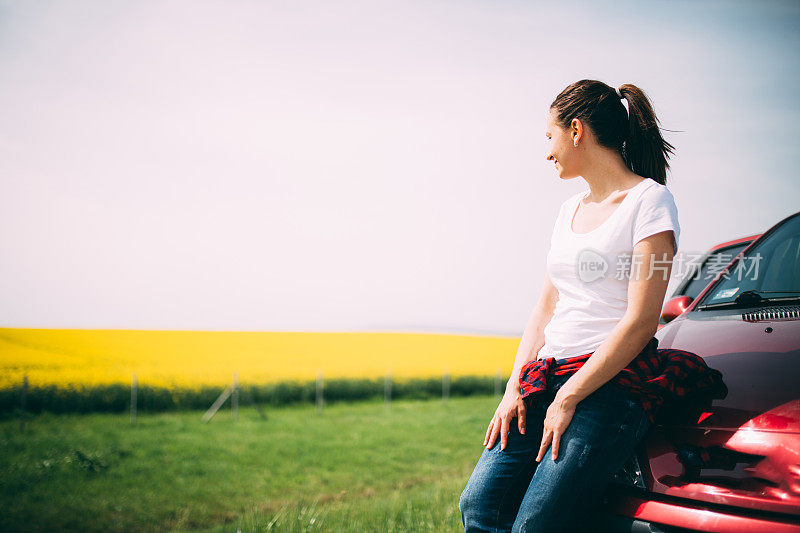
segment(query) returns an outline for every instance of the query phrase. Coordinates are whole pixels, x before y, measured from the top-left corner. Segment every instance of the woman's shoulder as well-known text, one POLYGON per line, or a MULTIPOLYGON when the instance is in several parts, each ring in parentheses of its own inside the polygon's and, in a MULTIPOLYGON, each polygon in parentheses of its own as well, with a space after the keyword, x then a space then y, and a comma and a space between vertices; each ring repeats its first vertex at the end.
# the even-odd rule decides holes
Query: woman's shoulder
POLYGON ((672 193, 668 187, 647 177, 650 183, 645 184, 637 199, 637 203, 643 206, 648 207, 666 206, 675 207, 675 199, 672 193))
POLYGON ((632 246, 644 238, 662 231, 673 230, 674 247, 677 251, 680 229, 678 209, 671 191, 664 185, 653 181, 652 184, 648 184, 646 189, 641 192, 632 220, 633 235, 632 246))

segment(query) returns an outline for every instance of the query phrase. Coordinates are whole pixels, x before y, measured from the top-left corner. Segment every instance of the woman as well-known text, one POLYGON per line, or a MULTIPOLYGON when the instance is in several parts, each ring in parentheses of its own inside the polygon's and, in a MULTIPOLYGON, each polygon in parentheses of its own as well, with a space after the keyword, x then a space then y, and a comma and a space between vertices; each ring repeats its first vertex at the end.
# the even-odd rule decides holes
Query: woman
POLYGON ((488 426, 482 454, 458 502, 465 531, 580 531, 579 523, 599 504, 603 490, 646 432, 663 397, 651 386, 676 377, 654 374, 668 356, 688 369, 697 386, 705 386, 716 378, 698 356, 676 350, 656 350, 655 334, 680 231, 675 203, 665 184, 671 145, 661 137, 653 110, 644 92, 630 83, 615 89, 597 80, 581 80, 565 88, 550 106, 546 135, 550 141, 547 157, 563 180, 582 177, 590 189, 570 197, 562 204, 554 226, 542 293, 525 327, 506 392, 488 426))

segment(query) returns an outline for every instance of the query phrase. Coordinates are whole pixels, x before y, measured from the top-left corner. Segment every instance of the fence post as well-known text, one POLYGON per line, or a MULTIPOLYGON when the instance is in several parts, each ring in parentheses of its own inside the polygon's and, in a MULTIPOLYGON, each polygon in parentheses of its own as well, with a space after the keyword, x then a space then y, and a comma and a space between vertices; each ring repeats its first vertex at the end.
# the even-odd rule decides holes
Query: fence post
POLYGON ((209 421, 220 408, 222 405, 232 393, 233 389, 232 385, 228 385, 204 415, 202 419, 204 423, 210 422, 209 421))
POLYGON ((137 405, 138 383, 137 378, 135 373, 132 374, 131 397, 131 408, 130 412, 131 418, 131 426, 135 425, 136 421, 137 411, 137 405))
POLYGON ((442 392, 443 402, 447 402, 449 398, 450 382, 450 378, 449 371, 445 370, 443 374, 442 387, 442 392))
POLYGON ((316 389, 316 409, 318 413, 322 410, 324 400, 323 395, 323 374, 321 370, 317 372, 316 389))
POLYGON ((392 384, 391 371, 387 370, 385 379, 384 394, 384 404, 386 409, 390 409, 391 402, 392 384))
POLYGON ((500 368, 496 369, 494 384, 494 392, 495 398, 500 397, 501 395, 501 373, 500 368))
POLYGON ((28 385, 28 379, 26 374, 23 378, 23 384, 21 393, 20 416, 20 431, 24 433, 25 427, 25 420, 26 400, 28 385))
POLYGON ((239 396, 238 379, 238 375, 235 371, 233 374, 233 390, 231 400, 232 412, 232 416, 234 420, 238 420, 238 402, 239 396))

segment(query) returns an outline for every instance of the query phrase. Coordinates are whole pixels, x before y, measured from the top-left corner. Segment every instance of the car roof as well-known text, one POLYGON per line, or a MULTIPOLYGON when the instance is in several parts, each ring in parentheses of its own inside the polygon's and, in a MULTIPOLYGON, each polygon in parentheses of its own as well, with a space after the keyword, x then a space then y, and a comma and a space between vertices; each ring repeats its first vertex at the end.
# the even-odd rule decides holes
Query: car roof
POLYGON ((751 235, 750 236, 742 237, 732 240, 717 244, 710 248, 710 252, 716 251, 720 249, 746 242, 751 242, 753 241, 762 235, 762 233, 751 235))

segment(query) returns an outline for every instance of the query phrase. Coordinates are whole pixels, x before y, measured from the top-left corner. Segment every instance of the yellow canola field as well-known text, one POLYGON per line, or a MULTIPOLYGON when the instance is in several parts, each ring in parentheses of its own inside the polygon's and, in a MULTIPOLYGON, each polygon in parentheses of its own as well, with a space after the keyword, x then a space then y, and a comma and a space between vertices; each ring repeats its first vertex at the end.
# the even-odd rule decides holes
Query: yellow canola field
POLYGON ((140 384, 189 387, 229 384, 235 371, 241 383, 263 383, 286 380, 312 380, 322 371, 323 378, 346 377, 381 377, 390 372, 393 377, 430 377, 449 372, 451 376, 509 374, 520 339, 512 337, 407 333, 283 332, 187 331, 38 329, 0 328, 0 389, 21 383, 26 375, 31 386, 41 385, 82 386, 131 382, 134 372, 140 384))

